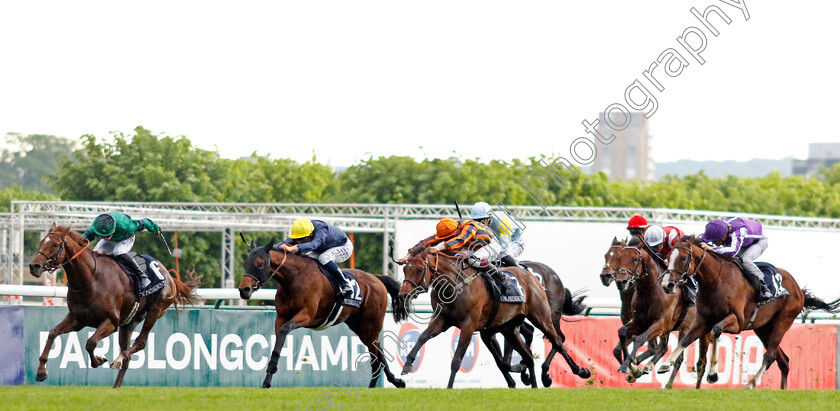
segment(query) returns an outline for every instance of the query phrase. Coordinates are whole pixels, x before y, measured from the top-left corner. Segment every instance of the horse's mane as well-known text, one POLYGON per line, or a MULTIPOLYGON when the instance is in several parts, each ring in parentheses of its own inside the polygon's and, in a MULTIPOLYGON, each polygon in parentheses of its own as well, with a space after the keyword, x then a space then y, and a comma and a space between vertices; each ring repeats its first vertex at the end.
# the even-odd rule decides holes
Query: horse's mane
POLYGON ((415 249, 410 250, 410 257, 416 257, 428 249, 428 245, 423 245, 425 246, 417 247, 415 249))
MULTIPOLYGON (((704 242, 700 237, 686 235, 679 240, 682 242, 690 242, 692 245, 700 247, 704 242)), ((712 256, 723 260, 734 263, 736 262, 736 258, 732 256, 725 255, 714 252, 707 253, 712 256)))
POLYGON ((629 246, 634 246, 638 245, 642 243, 642 240, 637 236, 633 236, 627 244, 629 246))

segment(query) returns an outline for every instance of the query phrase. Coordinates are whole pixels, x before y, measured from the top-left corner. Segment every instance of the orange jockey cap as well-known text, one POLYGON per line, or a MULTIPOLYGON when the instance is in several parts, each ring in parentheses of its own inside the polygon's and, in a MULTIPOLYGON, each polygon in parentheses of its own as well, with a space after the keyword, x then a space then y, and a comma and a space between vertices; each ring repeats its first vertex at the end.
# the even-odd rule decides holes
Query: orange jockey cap
POLYGON ((436 228, 436 239, 441 240, 445 239, 452 236, 455 232, 458 226, 458 222, 451 218, 443 218, 437 223, 436 228))

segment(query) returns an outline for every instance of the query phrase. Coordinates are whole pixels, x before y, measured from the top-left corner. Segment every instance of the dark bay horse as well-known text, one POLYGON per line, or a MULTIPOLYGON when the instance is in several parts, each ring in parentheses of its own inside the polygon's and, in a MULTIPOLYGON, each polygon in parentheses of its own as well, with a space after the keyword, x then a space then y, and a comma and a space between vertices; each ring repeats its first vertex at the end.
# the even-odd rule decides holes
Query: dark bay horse
POLYGON ((782 284, 790 293, 759 305, 753 288, 732 259, 700 248, 701 241, 692 236, 682 239, 674 248, 668 259, 668 275, 663 278, 663 285, 670 293, 689 276, 695 276, 699 284, 697 299, 697 319, 669 358, 668 363, 672 366, 675 359, 691 342, 712 331, 716 340, 723 332, 737 334, 750 329, 760 338, 766 349, 761 367, 755 376, 745 385, 746 389, 754 388, 758 380, 775 361, 781 372, 781 388, 786 389, 789 366, 789 358, 780 347, 781 340, 803 309, 827 311, 833 313, 840 312, 840 299, 828 303, 814 296, 807 290, 802 290, 788 271, 778 268, 782 276, 782 284))
MULTIPOLYGON (((625 240, 619 241, 615 236, 610 246, 604 256, 605 263, 599 276, 603 285, 608 288, 614 281, 619 292, 621 302, 620 315, 620 319, 623 325, 628 323, 632 317, 632 302, 635 291, 635 285, 629 282, 628 276, 622 276, 619 280, 617 269, 609 264, 616 251, 627 245, 625 240)), ((619 364, 624 362, 625 354, 626 350, 620 341, 613 349, 613 354, 619 364)), ((655 350, 656 342, 649 342, 647 351, 637 357, 636 362, 640 362, 644 361, 652 356, 655 350)))
MULTIPOLYGON (((404 281, 399 294, 403 304, 407 304, 420 293, 427 292, 433 287, 437 291, 431 294, 432 305, 437 314, 421 334, 407 357, 402 373, 406 374, 412 371, 414 359, 425 342, 453 326, 457 327, 465 338, 460 338, 451 363, 451 370, 448 388, 452 388, 464 354, 470 342, 470 336, 476 331, 480 331, 481 337, 493 354, 499 368, 510 386, 510 380, 494 340, 493 335, 500 332, 520 355, 534 377, 534 361, 530 350, 519 337, 517 330, 525 318, 541 331, 557 351, 561 353, 575 374, 585 379, 591 376, 589 369, 579 367, 568 354, 559 335, 552 324, 552 309, 541 286, 533 275, 518 267, 505 268, 515 275, 526 296, 526 303, 517 304, 495 303, 492 296, 478 277, 478 272, 467 264, 462 255, 453 256, 426 248, 411 255, 404 265, 404 281)), ((536 379, 532 377, 531 382, 533 388, 537 387, 536 379)))
MULTIPOLYGON (((574 295, 569 289, 565 288, 558 274, 551 268, 545 264, 533 261, 521 261, 520 263, 529 267, 540 275, 545 288, 548 301, 551 308, 552 324, 563 342, 566 338, 561 331, 560 323, 564 315, 571 316, 583 313, 586 308, 582 301, 586 298, 581 289, 574 295)), ((551 387, 552 379, 549 373, 550 365, 557 352, 553 346, 543 363, 541 379, 544 387, 551 387)), ((520 328, 519 334, 523 336, 525 347, 530 347, 533 337, 534 327, 525 321, 520 328)), ((506 341, 502 363, 510 364, 513 346, 506 341)), ((530 384, 527 368, 521 371, 523 383, 530 384)), ((516 371, 515 367, 510 371, 516 371)), ((491 353, 495 352, 491 349, 491 353)))
POLYGON ((400 284, 395 280, 386 276, 373 275, 357 269, 347 270, 354 275, 363 295, 363 301, 359 308, 344 306, 339 316, 333 320, 327 320, 337 301, 337 296, 328 279, 320 272, 317 261, 311 258, 292 253, 282 252, 272 249, 273 240, 262 248, 247 243, 251 250, 244 263, 245 274, 239 286, 241 298, 246 299, 273 277, 278 283, 274 304, 277 312, 275 323, 276 342, 273 348, 262 387, 269 389, 273 375, 278 371, 277 363, 287 335, 296 328, 322 329, 345 322, 368 349, 371 356, 372 378, 369 386, 373 389, 383 369, 388 381, 400 389, 405 387, 404 381, 395 377, 384 358, 379 341, 379 337, 386 311, 389 293, 392 298, 393 315, 396 322, 404 320, 407 315, 403 305, 397 303, 400 284))
MULTIPOLYGON (((624 351, 624 360, 618 371, 628 374, 627 381, 631 383, 645 373, 652 371, 654 366, 666 353, 669 334, 676 329, 681 339, 696 319, 696 307, 688 307, 682 297, 681 292, 667 295, 660 284, 661 275, 665 270, 644 247, 641 240, 634 238, 629 244, 612 253, 609 263, 617 271, 616 282, 634 286, 635 291, 632 300, 632 318, 618 332, 621 347, 624 351), (641 369, 636 366, 636 351, 644 345, 657 339, 661 342, 655 346, 651 360, 641 369), (631 339, 633 343, 633 349, 628 355, 626 348, 631 339)), ((696 367, 697 373, 696 388, 700 388, 706 364, 706 355, 712 336, 710 332, 700 339, 700 353, 696 367)), ((677 359, 665 388, 671 388, 684 356, 681 353, 677 359)), ((716 382, 718 378, 715 368, 709 372, 709 382, 716 382)), ((716 363, 717 346, 716 339, 712 342, 713 352, 712 364, 716 363)))
POLYGON ((105 358, 93 355, 99 341, 119 330, 120 355, 111 363, 111 368, 120 368, 114 388, 120 387, 133 354, 144 349, 150 331, 156 322, 171 305, 191 303, 196 299, 194 292, 200 281, 200 277, 195 277, 185 283, 171 277, 167 269, 160 264, 159 271, 167 284, 162 290, 147 297, 137 297, 129 279, 113 258, 94 252, 87 247, 88 241, 75 231, 53 224, 39 245, 39 251, 29 264, 30 273, 38 279, 44 271, 52 271, 64 267, 67 277, 68 292, 66 301, 69 312, 62 321, 49 332, 36 375, 36 381, 44 381, 47 377, 46 364, 49 352, 56 337, 71 331, 78 331, 86 327, 96 328, 95 332, 87 341, 85 346, 90 358, 91 367, 96 368, 107 362, 105 358), (130 336, 140 321, 144 321, 141 332, 129 348, 130 336))

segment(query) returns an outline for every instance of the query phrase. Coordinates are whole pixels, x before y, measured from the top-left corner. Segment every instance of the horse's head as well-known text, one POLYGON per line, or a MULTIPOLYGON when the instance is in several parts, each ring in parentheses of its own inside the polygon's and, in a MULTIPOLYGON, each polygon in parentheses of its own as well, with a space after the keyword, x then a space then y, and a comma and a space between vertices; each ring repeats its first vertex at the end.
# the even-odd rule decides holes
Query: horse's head
POLYGON ((685 283, 688 277, 696 274, 697 265, 694 264, 694 248, 695 236, 691 236, 682 238, 673 248, 671 252, 667 257, 668 268, 663 275, 662 285, 667 294, 671 294, 675 292, 677 286, 685 283))
POLYGON ((415 298, 420 294, 428 291, 432 280, 432 274, 428 260, 431 253, 430 248, 425 248, 417 252, 412 254, 408 260, 404 263, 403 268, 404 279, 399 292, 399 295, 404 298, 410 295, 415 298))
POLYGON ((605 263, 600 274, 601 283, 605 286, 609 286, 616 278, 616 271, 611 261, 617 250, 626 245, 623 241, 619 241, 615 236, 610 247, 604 256, 605 263))
POLYGON ((59 268, 72 258, 70 252, 77 242, 70 237, 71 232, 69 227, 56 226, 53 222, 48 232, 42 239, 39 244, 39 249, 36 255, 29 264, 30 274, 39 279, 44 271, 54 271, 59 268), (70 240, 70 245, 67 244, 70 240))
POLYGON ((615 270, 615 280, 619 290, 623 291, 627 290, 641 278, 647 275, 647 267, 645 263, 645 251, 639 248, 640 243, 632 241, 614 252, 610 262, 611 268, 615 270))
POLYGON ((261 288, 272 277, 270 252, 274 242, 274 238, 265 246, 261 247, 257 247, 245 240, 244 235, 240 234, 241 238, 250 248, 250 252, 243 265, 245 273, 239 285, 239 290, 241 298, 249 300, 253 293, 261 288))

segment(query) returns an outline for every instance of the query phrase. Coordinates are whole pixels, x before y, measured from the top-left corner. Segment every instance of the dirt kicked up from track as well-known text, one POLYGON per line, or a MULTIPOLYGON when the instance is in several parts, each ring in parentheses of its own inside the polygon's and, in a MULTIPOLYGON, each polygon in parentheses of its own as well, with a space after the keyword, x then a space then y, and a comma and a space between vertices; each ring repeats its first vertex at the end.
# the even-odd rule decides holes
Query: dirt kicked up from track
POLYGON ((432 389, 362 389, 341 391, 335 388, 276 388, 265 390, 254 388, 185 388, 163 387, 124 387, 118 390, 102 387, 0 386, 0 409, 7 410, 213 410, 360 410, 364 411, 385 410, 489 410, 522 411, 535 409, 618 410, 637 409, 641 410, 658 409, 681 410, 707 409, 742 410, 827 410, 840 408, 840 391, 788 391, 766 390, 746 391, 715 389, 700 390, 598 389, 545 389, 535 390, 517 389, 458 389, 454 390, 432 389))

